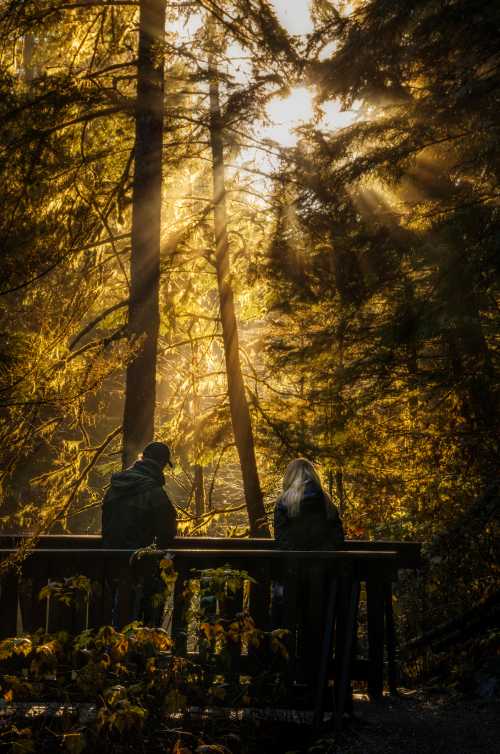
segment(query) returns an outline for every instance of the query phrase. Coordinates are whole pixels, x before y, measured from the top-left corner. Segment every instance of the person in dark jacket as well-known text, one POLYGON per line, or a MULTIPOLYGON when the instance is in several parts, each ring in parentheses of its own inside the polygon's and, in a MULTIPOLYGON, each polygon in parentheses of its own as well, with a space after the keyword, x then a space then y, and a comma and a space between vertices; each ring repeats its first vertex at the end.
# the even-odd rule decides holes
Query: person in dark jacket
MULTIPOLYGON (((285 550, 333 550, 344 542, 343 527, 336 507, 322 486, 318 473, 311 462, 303 458, 297 458, 290 462, 284 475, 282 493, 274 507, 274 531, 277 548, 285 550)), ((313 659, 320 646, 318 642, 317 626, 310 626, 308 619, 310 609, 315 610, 316 606, 310 604, 311 594, 318 594, 318 584, 327 592, 327 573, 321 565, 306 563, 293 563, 288 566, 286 583, 274 582, 272 588, 271 620, 274 627, 285 627, 290 631, 291 645, 300 655, 308 650, 311 660, 310 670, 312 678, 316 672, 318 658, 313 659), (285 608, 288 590, 293 583, 293 599, 297 599, 297 623, 286 625, 285 608)))
POLYGON ((168 445, 160 442, 152 442, 145 447, 141 457, 130 468, 112 475, 110 485, 103 499, 102 520, 102 530, 103 546, 112 548, 135 549, 149 546, 155 543, 162 549, 171 545, 176 533, 176 512, 164 488, 165 481, 163 470, 168 463, 172 467, 168 445))
POLYGON ((322 486, 321 481, 315 468, 311 462, 303 458, 297 458, 288 464, 283 481, 283 491, 275 506, 274 515, 274 526, 276 543, 280 549, 313 550, 331 550, 344 542, 344 534, 342 524, 337 509, 322 486))
MULTIPOLYGON (((103 499, 102 522, 102 539, 105 547, 135 550, 152 546, 164 549, 171 545, 176 534, 176 512, 164 488, 165 481, 163 470, 168 463, 172 467, 168 445, 160 442, 152 442, 145 447, 141 457, 130 468, 112 475, 110 485, 103 499)), ((141 620, 148 625, 161 625, 164 611, 164 585, 160 577, 157 557, 147 558, 134 555, 131 559, 131 586, 133 610, 132 618, 141 620)), ((113 607, 113 625, 118 621, 118 604, 113 607)))

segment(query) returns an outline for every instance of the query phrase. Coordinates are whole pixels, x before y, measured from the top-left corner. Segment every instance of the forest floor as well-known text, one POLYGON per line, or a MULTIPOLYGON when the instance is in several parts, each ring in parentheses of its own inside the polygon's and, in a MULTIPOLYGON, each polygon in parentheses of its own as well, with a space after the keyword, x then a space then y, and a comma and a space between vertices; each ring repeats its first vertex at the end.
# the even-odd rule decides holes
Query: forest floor
POLYGON ((354 719, 346 731, 335 741, 319 743, 317 751, 328 751, 332 754, 404 754, 491 754, 500 751, 500 700, 490 701, 471 699, 439 689, 423 689, 408 693, 402 692, 399 697, 386 697, 379 703, 370 702, 367 697, 356 697, 354 704, 354 719))
MULTIPOLYGON (((219 709, 220 714, 204 716, 203 721, 197 718, 172 721, 172 726, 153 736, 147 736, 147 726, 139 736, 130 735, 112 747, 113 754, 165 754, 170 751, 179 754, 497 754, 500 750, 500 698, 482 699, 457 693, 442 687, 430 687, 401 691, 398 696, 386 696, 379 702, 372 702, 365 694, 354 694, 353 716, 346 719, 343 731, 339 735, 328 731, 313 736, 311 727, 312 713, 296 713, 287 710, 286 720, 277 710, 263 710, 240 720, 230 719, 219 709)), ((49 740, 30 750, 42 754, 55 752, 53 733, 49 740)))
POLYGON ((495 754, 500 751, 500 699, 484 700, 476 698, 468 698, 441 688, 402 690, 398 697, 385 696, 381 702, 371 702, 366 695, 355 694, 353 716, 340 734, 336 735, 326 733, 312 741, 303 726, 274 726, 268 731, 266 725, 262 726, 260 742, 255 749, 263 754, 343 754, 495 754))

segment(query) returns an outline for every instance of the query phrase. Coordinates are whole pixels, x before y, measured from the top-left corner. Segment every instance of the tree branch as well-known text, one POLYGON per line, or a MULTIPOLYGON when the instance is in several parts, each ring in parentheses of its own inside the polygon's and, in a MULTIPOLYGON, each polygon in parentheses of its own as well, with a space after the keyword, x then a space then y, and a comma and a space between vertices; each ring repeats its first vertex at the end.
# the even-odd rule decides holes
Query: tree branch
POLYGON ((110 314, 118 310, 127 306, 129 302, 128 298, 110 307, 105 310, 85 326, 72 340, 69 345, 69 349, 72 350, 81 339, 83 337, 87 334, 98 324, 110 314))

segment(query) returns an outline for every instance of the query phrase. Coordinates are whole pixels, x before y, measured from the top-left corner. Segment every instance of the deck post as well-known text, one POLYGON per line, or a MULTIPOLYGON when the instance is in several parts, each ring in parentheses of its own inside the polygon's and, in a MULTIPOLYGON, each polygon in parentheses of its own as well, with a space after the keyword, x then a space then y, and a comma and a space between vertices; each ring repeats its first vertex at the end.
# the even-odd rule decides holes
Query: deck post
POLYGON ((386 582, 385 587, 384 601, 385 607, 386 636, 388 667, 388 682, 390 694, 397 695, 398 679, 398 666, 396 657, 397 639, 393 605, 392 582, 386 582))
POLYGON ((1 618, 0 631, 0 638, 15 636, 17 627, 18 597, 18 584, 19 578, 16 569, 13 568, 5 574, 0 582, 0 614, 1 618))
POLYGON ((330 671, 332 665, 335 621, 337 610, 337 604, 339 588, 339 577, 329 573, 327 589, 326 612, 325 617, 324 630, 317 684, 316 699, 313 722, 314 729, 317 730, 322 726, 330 671))
POLYGON ((337 623, 337 628, 335 652, 336 662, 336 674, 334 692, 335 705, 334 710, 333 725, 336 732, 340 731, 345 710, 350 702, 351 684, 352 651, 356 626, 360 589, 360 584, 358 576, 351 563, 345 564, 340 579, 341 598, 339 602, 339 613, 342 612, 337 623))
POLYGON ((370 663, 370 678, 368 682, 368 690, 370 697, 376 700, 381 699, 383 695, 384 647, 385 638, 384 625, 384 584, 372 576, 368 576, 366 585, 367 597, 369 659, 370 663))

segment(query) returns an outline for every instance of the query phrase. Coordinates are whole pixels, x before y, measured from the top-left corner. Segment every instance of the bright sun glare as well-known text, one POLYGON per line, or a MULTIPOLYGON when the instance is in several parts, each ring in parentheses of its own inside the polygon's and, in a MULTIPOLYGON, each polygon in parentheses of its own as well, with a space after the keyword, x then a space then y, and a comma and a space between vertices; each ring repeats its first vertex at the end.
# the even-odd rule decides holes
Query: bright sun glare
POLYGON ((272 139, 285 146, 291 146, 296 143, 297 137, 291 130, 312 117, 313 112, 312 91, 305 87, 297 87, 292 89, 290 95, 285 98, 276 97, 269 104, 267 108, 267 113, 273 124, 264 129, 266 137, 272 139))
MULTIPOLYGON (((274 98, 267 107, 267 113, 273 124, 262 129, 262 136, 273 140, 284 146, 293 146, 297 143, 298 135, 294 130, 303 123, 311 120, 313 113, 313 102, 314 92, 306 87, 299 87, 292 88, 291 94, 285 98, 274 98)), ((288 0, 273 0, 273 4, 280 21, 291 35, 303 35, 313 32, 313 27, 308 0, 296 0, 292 3, 288 0)), ((340 129, 353 123, 357 116, 356 111, 348 111, 342 112, 340 102, 335 101, 322 104, 323 117, 318 124, 319 127, 328 130, 340 129)), ((346 3, 346 8, 350 7, 350 3, 346 3)), ((324 55, 328 54, 325 49, 324 55)))
MULTIPOLYGON (((306 87, 296 87, 291 90, 290 96, 283 98, 275 97, 267 107, 267 114, 272 122, 270 126, 264 128, 262 135, 277 142, 283 146, 293 146, 297 143, 298 135, 293 130, 313 117, 313 100, 314 94, 312 90, 306 87)), ((318 124, 320 128, 332 130, 343 128, 353 123, 357 116, 356 110, 342 111, 340 102, 332 101, 322 105, 323 116, 318 124)))
MULTIPOLYGON (((314 89, 303 86, 293 87, 288 97, 274 97, 267 106, 267 114, 270 121, 268 126, 261 125, 257 136, 261 139, 269 139, 284 147, 292 147, 296 145, 299 137, 295 129, 312 119, 314 111, 313 105, 314 89)), ((303 36, 313 31, 313 27, 308 0, 272 0, 279 20, 291 35, 303 36)), ((357 111, 342 112, 339 101, 330 101, 321 106, 323 116, 317 124, 320 129, 335 130, 350 125, 357 117, 357 111)), ((229 57, 233 56, 236 62, 233 68, 228 70, 240 84, 244 85, 249 72, 245 66, 244 53, 238 44, 233 42, 228 49, 229 57)), ((183 39, 189 40, 203 22, 203 15, 194 13, 187 24, 179 22, 175 28, 176 33, 183 39)), ((333 48, 330 44, 323 52, 322 58, 332 53, 333 48)), ((244 159, 248 158, 248 150, 244 150, 244 159)))

